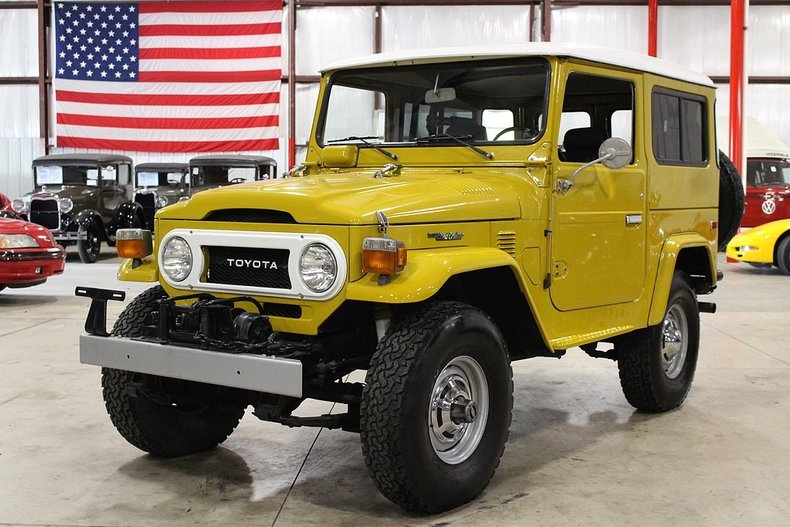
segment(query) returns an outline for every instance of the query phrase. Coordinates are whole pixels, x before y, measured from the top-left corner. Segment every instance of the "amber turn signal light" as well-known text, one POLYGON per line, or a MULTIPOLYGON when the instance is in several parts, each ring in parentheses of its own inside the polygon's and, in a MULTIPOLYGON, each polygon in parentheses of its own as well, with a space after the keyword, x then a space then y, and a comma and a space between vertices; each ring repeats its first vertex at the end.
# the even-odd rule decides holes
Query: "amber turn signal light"
POLYGON ((124 258, 137 259, 142 259, 151 254, 153 250, 152 236, 151 231, 137 228, 130 229, 119 229, 116 233, 116 249, 119 256, 124 258))
POLYGON ((382 237, 370 237, 363 240, 363 258, 362 267, 365 272, 387 275, 399 273, 405 267, 407 260, 407 250, 404 243, 390 238, 382 237))

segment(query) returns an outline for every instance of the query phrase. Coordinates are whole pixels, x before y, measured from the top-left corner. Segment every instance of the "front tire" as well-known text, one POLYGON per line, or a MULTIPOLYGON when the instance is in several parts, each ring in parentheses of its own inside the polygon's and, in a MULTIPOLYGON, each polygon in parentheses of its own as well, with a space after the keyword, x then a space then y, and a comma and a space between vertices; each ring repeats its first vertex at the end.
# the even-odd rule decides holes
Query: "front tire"
POLYGON ((411 511, 430 513, 445 511, 470 501, 486 487, 498 465, 508 436, 512 407, 512 371, 504 339, 492 321, 478 309, 457 302, 432 302, 421 306, 395 320, 378 347, 367 373, 361 408, 361 441, 366 464, 375 483, 385 497, 411 511))
POLYGON ((664 318, 662 324, 636 331, 621 338, 616 344, 620 380, 624 395, 630 404, 640 410, 650 412, 664 412, 677 407, 685 400, 692 383, 696 367, 699 345, 699 310, 695 295, 684 273, 675 271, 664 318))
MULTIPOLYGON (((212 449, 225 440, 237 426, 244 412, 246 405, 235 391, 217 386, 107 368, 102 368, 103 394, 106 408, 113 424, 120 434, 132 445, 155 456, 164 457, 176 457, 212 449)), ((132 337, 141 335, 149 313, 157 307, 156 301, 167 296, 161 286, 156 286, 144 292, 133 300, 123 311, 114 325, 112 333, 116 336, 132 337)))
POLYGON ((77 248, 80 259, 84 263, 95 263, 99 256, 101 248, 101 232, 95 223, 91 223, 79 227, 80 234, 84 234, 77 242, 77 248))
POLYGON ((786 236, 778 245, 776 252, 776 263, 781 272, 786 275, 790 275, 790 236, 786 236))

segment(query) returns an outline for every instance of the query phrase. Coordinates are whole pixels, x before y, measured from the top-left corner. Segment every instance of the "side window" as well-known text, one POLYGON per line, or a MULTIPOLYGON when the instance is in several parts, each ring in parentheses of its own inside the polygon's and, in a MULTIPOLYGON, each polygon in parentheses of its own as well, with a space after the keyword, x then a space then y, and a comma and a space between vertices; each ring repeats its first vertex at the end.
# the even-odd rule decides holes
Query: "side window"
POLYGON ((600 146, 609 137, 620 137, 633 146, 633 120, 635 89, 633 82, 627 80, 575 72, 569 74, 566 84, 562 111, 558 133, 558 144, 562 146, 558 156, 564 162, 584 163, 597 160, 600 146))
POLYGON ((672 92, 656 91, 652 97, 652 118, 653 150, 656 160, 662 164, 687 165, 704 165, 707 160, 707 154, 705 146, 705 121, 706 117, 702 100, 690 95, 672 92))

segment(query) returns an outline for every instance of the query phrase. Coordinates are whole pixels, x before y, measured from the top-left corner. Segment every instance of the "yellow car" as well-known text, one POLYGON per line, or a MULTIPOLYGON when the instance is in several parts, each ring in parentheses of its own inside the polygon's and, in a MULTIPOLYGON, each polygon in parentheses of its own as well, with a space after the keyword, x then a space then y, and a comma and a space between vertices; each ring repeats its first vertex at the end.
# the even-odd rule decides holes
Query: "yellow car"
POLYGON ((778 267, 785 274, 790 275, 790 219, 784 219, 761 225, 741 234, 736 235, 727 245, 726 254, 728 258, 757 265, 763 264, 767 266, 773 265, 778 267))

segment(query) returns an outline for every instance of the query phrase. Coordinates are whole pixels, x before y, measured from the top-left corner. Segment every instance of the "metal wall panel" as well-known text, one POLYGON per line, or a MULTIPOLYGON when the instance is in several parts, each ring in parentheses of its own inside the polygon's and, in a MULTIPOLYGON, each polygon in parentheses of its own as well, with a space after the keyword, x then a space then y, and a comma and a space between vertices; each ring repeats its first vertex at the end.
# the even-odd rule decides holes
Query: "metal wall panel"
POLYGON ((0 192, 13 199, 33 189, 32 160, 38 156, 39 142, 38 137, 0 137, 0 192))
POLYGON ((553 8, 551 14, 551 42, 568 42, 590 44, 629 50, 640 53, 647 53, 647 6, 620 6, 616 7, 606 6, 583 6, 585 7, 553 8))
MULTIPOLYGON (((299 9, 297 13, 296 35, 298 50, 296 58, 297 75, 316 75, 319 71, 330 63, 342 59, 375 53, 375 7, 311 7, 299 9)), ((286 31, 282 39, 287 41, 287 24, 284 24, 286 31)))
POLYGON ((3 9, 0 13, 0 77, 21 77, 38 75, 38 32, 37 27, 38 21, 36 9, 3 9))

